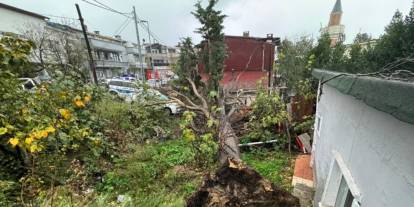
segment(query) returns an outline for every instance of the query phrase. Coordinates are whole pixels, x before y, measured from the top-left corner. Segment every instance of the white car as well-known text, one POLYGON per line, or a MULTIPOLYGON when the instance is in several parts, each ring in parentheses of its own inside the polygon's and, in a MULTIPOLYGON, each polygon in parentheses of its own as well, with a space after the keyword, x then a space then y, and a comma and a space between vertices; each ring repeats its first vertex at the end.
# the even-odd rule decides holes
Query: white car
POLYGON ((161 101, 166 102, 163 106, 167 113, 168 112, 170 114, 177 114, 181 112, 181 109, 179 105, 171 100, 171 99, 158 91, 153 89, 147 89, 145 92, 145 94, 142 94, 142 92, 138 93, 133 99, 134 100, 138 100, 138 98, 145 98, 145 95, 154 97, 155 98, 160 100, 161 101))
POLYGON ((154 97, 166 102, 164 105, 164 109, 168 111, 171 114, 176 114, 180 112, 180 107, 175 103, 171 102, 169 98, 168 97, 153 89, 144 90, 144 89, 134 82, 118 79, 111 79, 108 81, 109 91, 110 93, 116 95, 121 98, 128 102, 137 101, 141 98, 145 98, 145 95, 151 96, 155 96, 154 97), (145 90, 145 94, 144 93, 145 90))
POLYGON ((21 88, 24 90, 31 91, 35 91, 37 87, 38 83, 38 82, 31 78, 19 78, 20 84, 21 84, 21 88))
POLYGON ((108 82, 109 91, 110 93, 126 100, 127 101, 133 101, 133 96, 141 90, 137 84, 133 82, 119 79, 110 79, 108 82))

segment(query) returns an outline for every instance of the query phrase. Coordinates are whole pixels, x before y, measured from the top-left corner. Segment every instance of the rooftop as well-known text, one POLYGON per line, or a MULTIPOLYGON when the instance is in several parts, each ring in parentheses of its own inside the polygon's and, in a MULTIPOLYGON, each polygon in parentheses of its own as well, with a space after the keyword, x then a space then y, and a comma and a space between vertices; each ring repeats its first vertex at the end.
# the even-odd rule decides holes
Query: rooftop
POLYGON ((225 38, 242 39, 247 39, 259 41, 266 41, 271 40, 271 42, 276 43, 274 44, 279 45, 281 41, 282 40, 278 37, 273 37, 273 34, 272 36, 264 37, 260 37, 244 36, 239 36, 229 35, 225 35, 225 38))
POLYGON ((334 72, 326 70, 314 69, 312 73, 314 77, 318 79, 323 83, 332 87, 344 94, 349 95, 380 111, 387 113, 404 122, 414 124, 414 82, 397 80, 392 80, 370 76, 345 73, 334 72))
POLYGON ((342 7, 341 0, 337 0, 334 7, 332 11, 332 13, 342 13, 342 7))
POLYGON ((0 8, 2 8, 14 11, 15 12, 16 12, 27 15, 44 20, 47 19, 49 18, 42 15, 32 12, 28 11, 15 7, 11 6, 6 4, 0 3, 0 8))

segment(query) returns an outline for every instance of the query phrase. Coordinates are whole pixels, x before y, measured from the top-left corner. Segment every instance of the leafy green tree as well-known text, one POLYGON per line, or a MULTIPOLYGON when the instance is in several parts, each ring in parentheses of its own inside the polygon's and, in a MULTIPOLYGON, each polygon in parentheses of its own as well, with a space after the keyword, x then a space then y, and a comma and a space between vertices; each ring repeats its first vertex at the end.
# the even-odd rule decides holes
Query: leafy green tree
POLYGON ((339 42, 332 48, 331 49, 331 53, 327 68, 335 68, 335 70, 340 71, 345 71, 345 67, 346 59, 345 55, 346 47, 343 43, 344 42, 339 42))
POLYGON ((191 13, 195 16, 202 25, 201 27, 196 30, 196 33, 199 33, 203 39, 202 43, 198 46, 200 50, 201 63, 209 77, 208 85, 208 90, 218 93, 220 85, 219 84, 220 80, 223 78, 224 62, 226 55, 226 46, 224 40, 223 23, 226 16, 219 10, 214 9, 219 0, 209 0, 209 3, 207 7, 203 8, 200 1, 195 5, 196 11, 191 13))
POLYGON ((283 78, 286 82, 288 88, 295 91, 301 95, 307 96, 313 93, 313 89, 311 87, 311 79, 312 79, 310 63, 314 60, 314 56, 310 55, 313 48, 313 40, 306 37, 302 37, 299 41, 295 42, 286 39, 282 41, 281 46, 282 50, 279 55, 279 59, 278 72, 283 78))
POLYGON ((182 82, 183 81, 187 81, 186 77, 192 78, 190 79, 196 80, 200 79, 197 66, 198 57, 191 39, 192 38, 188 37, 182 40, 181 44, 180 55, 178 60, 177 67, 175 67, 175 72, 182 82))
MULTIPOLYGON (((376 68, 371 68, 371 71, 375 71, 379 70, 383 67, 388 65, 396 61, 400 61, 401 59, 410 58, 412 59, 414 56, 414 33, 414 4, 410 11, 408 15, 404 18, 403 14, 399 11, 396 12, 393 17, 390 24, 385 28, 385 34, 381 36, 376 45, 374 49, 374 58, 370 59, 375 63, 374 66, 376 68)), ((404 69, 414 71, 414 63, 411 61, 407 61, 396 68, 391 69, 393 70, 404 69)))
POLYGON ((354 40, 354 44, 357 44, 364 43, 368 42, 372 40, 372 37, 366 33, 358 33, 355 38, 354 40))
POLYGON ((403 57, 403 53, 402 49, 404 46, 404 40, 403 36, 404 30, 404 25, 403 16, 401 12, 397 11, 394 15, 392 19, 390 24, 386 27, 385 32, 386 32, 380 39, 375 49, 377 56, 377 60, 379 65, 383 66, 387 64, 395 61, 399 58, 403 57))
POLYGON ((316 46, 313 48, 311 53, 315 56, 315 59, 311 66, 314 68, 322 68, 320 69, 326 68, 329 64, 331 56, 331 40, 329 36, 329 34, 325 33, 318 39, 316 46))

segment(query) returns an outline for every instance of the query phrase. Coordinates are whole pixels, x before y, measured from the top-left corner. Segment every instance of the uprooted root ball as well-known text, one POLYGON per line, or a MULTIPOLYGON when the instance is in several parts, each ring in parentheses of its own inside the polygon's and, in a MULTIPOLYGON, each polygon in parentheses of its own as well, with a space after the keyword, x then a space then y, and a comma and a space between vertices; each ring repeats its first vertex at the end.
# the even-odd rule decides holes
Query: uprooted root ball
POLYGON ((187 207, 300 207, 299 200, 288 192, 277 187, 272 183, 261 176, 258 172, 238 161, 229 159, 214 175, 207 175, 200 189, 191 196, 187 201, 187 207))

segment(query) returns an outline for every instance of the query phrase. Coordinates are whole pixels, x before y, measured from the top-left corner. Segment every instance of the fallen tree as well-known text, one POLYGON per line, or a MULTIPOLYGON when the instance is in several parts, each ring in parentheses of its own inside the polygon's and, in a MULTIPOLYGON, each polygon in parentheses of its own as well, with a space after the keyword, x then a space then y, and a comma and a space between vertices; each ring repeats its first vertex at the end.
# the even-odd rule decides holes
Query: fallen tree
MULTIPOLYGON (((279 206, 294 207, 299 206, 298 200, 289 193, 278 188, 268 181, 264 179, 254 170, 242 164, 239 147, 239 139, 234 130, 231 122, 240 121, 243 117, 232 116, 242 114, 243 103, 240 99, 244 93, 232 93, 222 88, 219 84, 223 77, 224 63, 226 55, 226 46, 224 41, 223 22, 225 15, 213 8, 219 0, 210 0, 207 7, 203 8, 200 2, 196 4, 196 11, 192 13, 202 25, 197 31, 203 38, 202 42, 195 47, 190 38, 185 38, 181 44, 181 54, 175 72, 179 78, 169 89, 169 94, 172 100, 188 110, 184 113, 180 126, 182 130, 183 138, 192 143, 197 160, 206 160, 213 153, 222 166, 214 176, 208 176, 203 185, 188 201, 187 206, 279 206), (199 70, 203 72, 204 80, 202 80, 199 70)), ((209 162, 200 162, 204 165, 209 162)))
POLYGON ((222 164, 229 158, 240 160, 240 154, 238 145, 239 141, 230 123, 231 117, 237 109, 239 105, 239 101, 232 101, 232 103, 226 103, 225 100, 229 93, 220 87, 219 81, 223 78, 224 62, 226 55, 226 48, 224 40, 223 25, 223 21, 225 17, 222 13, 214 8, 219 0, 210 0, 206 8, 202 7, 200 2, 195 5, 196 9, 192 14, 198 19, 202 26, 195 31, 203 36, 203 41, 195 47, 190 38, 186 38, 182 41, 181 54, 175 71, 179 78, 177 87, 170 90, 170 95, 178 104, 194 113, 190 116, 188 116, 186 122, 182 126, 184 137, 191 141, 194 141, 200 145, 196 151, 202 151, 203 141, 210 140, 214 140, 217 144, 218 154, 218 158, 222 164), (203 68, 203 71, 207 77, 205 83, 201 81, 201 77, 199 73, 199 68, 203 68), (193 119, 196 115, 198 122, 193 119), (196 139, 200 136, 200 140, 196 139))

